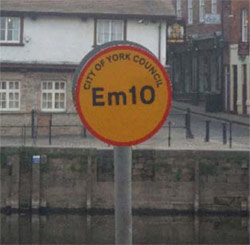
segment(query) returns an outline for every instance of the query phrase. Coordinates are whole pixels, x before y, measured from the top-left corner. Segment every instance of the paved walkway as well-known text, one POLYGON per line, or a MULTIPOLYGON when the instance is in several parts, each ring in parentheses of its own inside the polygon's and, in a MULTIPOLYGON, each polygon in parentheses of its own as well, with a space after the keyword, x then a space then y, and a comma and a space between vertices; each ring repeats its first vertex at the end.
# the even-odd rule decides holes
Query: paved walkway
MULTIPOLYGON (((163 126, 157 134, 150 139, 138 145, 131 147, 134 149, 147 149, 170 150, 206 150, 215 151, 219 150, 230 151, 250 151, 250 144, 246 145, 246 144, 237 142, 233 142, 231 149, 228 143, 224 145, 221 141, 215 140, 210 140, 210 142, 205 142, 203 137, 196 137, 196 135, 194 139, 186 139, 184 129, 176 129, 171 132, 171 142, 169 146, 169 141, 168 128, 163 126)), ((113 149, 113 146, 102 142, 92 136, 88 134, 86 139, 77 135, 73 136, 52 136, 52 145, 49 145, 48 137, 40 137, 35 141, 29 138, 24 142, 21 137, 17 138, 1 138, 1 142, 0 142, 2 146, 20 146, 24 145, 28 146, 51 147, 65 147, 80 148, 78 147, 86 148, 109 149, 113 149)))
POLYGON ((213 113, 205 111, 205 106, 198 106, 186 103, 174 101, 172 107, 178 109, 183 110, 187 110, 185 109, 190 108, 191 112, 194 113, 208 117, 216 119, 224 120, 229 121, 240 124, 245 125, 250 127, 250 116, 248 115, 238 115, 229 113, 219 112, 213 112, 213 113))
MULTIPOLYGON (((219 137, 217 140, 211 139, 210 142, 204 142, 204 134, 196 134, 194 139, 186 139, 186 133, 184 128, 176 128, 171 130, 171 141, 169 146, 169 130, 166 123, 155 136, 143 143, 132 147, 135 149, 157 149, 200 150, 239 150, 250 151, 249 135, 245 134, 244 141, 239 140, 237 141, 233 140, 232 148, 230 148, 228 142, 224 145, 219 137)), ((19 146, 23 145, 30 146, 57 147, 77 147, 104 149, 112 149, 113 147, 96 139, 88 133, 87 138, 77 135, 52 136, 52 142, 51 146, 49 144, 48 136, 38 136, 37 140, 33 141, 30 137, 25 140, 21 137, 0 137, 0 146, 19 146)), ((209 113, 205 112, 204 107, 191 105, 189 104, 178 102, 174 102, 172 107, 183 111, 190 107, 192 113, 214 118, 214 119, 227 120, 244 125, 245 129, 247 133, 245 126, 249 126, 250 122, 249 117, 245 116, 241 116, 223 113, 209 113)))

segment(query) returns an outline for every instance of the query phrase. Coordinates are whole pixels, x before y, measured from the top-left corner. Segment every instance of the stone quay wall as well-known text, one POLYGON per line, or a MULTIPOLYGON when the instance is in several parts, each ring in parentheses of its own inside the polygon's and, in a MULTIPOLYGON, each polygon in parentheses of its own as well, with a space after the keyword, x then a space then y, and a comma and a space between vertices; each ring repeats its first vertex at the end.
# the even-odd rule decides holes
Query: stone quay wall
MULTIPOLYGON (((231 212, 248 211, 250 206, 249 201, 249 186, 250 182, 249 165, 249 152, 239 151, 199 151, 177 150, 133 150, 132 181, 132 201, 134 209, 200 211, 204 210, 211 211, 227 211, 231 212)), ((113 150, 104 150, 75 148, 17 147, 2 147, 0 153, 1 159, 1 209, 6 208, 28 210, 44 208, 55 209, 82 209, 86 210, 97 209, 114 209, 114 177, 113 150), (40 156, 40 161, 38 157, 33 156, 40 156)))

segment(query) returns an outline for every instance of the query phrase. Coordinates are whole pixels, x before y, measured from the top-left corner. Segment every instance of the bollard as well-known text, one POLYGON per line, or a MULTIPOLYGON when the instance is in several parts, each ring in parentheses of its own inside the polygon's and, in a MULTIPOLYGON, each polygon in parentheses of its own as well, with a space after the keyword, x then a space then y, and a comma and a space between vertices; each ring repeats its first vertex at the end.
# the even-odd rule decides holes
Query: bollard
POLYGON ((171 123, 172 125, 171 120, 168 124, 169 128, 169 130, 168 134, 169 132, 168 137, 168 147, 172 146, 171 145, 171 123))
POLYGON ((227 144, 227 124, 226 123, 222 123, 222 131, 223 143, 224 145, 227 144))
POLYGON ((229 147, 232 148, 232 122, 230 122, 229 125, 229 147))
POLYGON ((194 138, 194 137, 191 131, 191 112, 190 108, 187 108, 185 116, 185 124, 186 132, 186 136, 187 140, 189 138, 194 138))
POLYGON ((209 142, 210 138, 210 121, 208 120, 206 120, 206 124, 205 135, 205 142, 209 142))

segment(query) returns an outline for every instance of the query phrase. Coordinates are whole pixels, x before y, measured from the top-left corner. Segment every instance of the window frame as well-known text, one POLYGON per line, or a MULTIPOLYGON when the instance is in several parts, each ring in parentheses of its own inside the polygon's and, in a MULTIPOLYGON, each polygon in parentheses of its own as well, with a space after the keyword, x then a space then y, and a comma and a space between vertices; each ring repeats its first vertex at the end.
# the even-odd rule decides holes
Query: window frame
MULTIPOLYGON (((67 82, 62 80, 45 80, 41 82, 41 111, 46 112, 65 112, 67 107, 66 101, 67 102, 66 98, 67 92, 67 82), (55 98, 55 94, 57 93, 62 94, 63 92, 64 96, 64 100, 63 102, 64 104, 64 108, 56 108, 55 105, 56 100, 55 98), (43 95, 46 94, 52 94, 52 101, 51 99, 52 106, 51 108, 47 108, 47 106, 46 106, 46 108, 43 107, 44 102, 43 95), (60 86, 60 84, 63 83, 64 85, 64 89, 55 89, 55 87, 56 83, 59 83, 59 88, 60 86), (52 89, 47 89, 49 88, 44 89, 44 83, 47 83, 47 87, 49 82, 50 83, 52 83, 52 89)), ((60 102, 60 98, 58 102, 59 104, 60 102)), ((47 105, 47 103, 49 102, 45 102, 46 104, 47 105)), ((48 101, 47 99, 46 101, 48 101)))
MULTIPOLYGON (((113 18, 115 19, 97 18, 99 19, 95 19, 94 36, 94 46, 100 45, 105 43, 98 42, 99 27, 98 23, 100 23, 102 21, 109 21, 109 27, 110 31, 109 36, 112 37, 112 22, 117 21, 118 21, 122 22, 122 26, 121 31, 122 29, 122 39, 118 39, 121 40, 126 40, 126 36, 127 22, 125 19, 119 19, 113 18)), ((111 41, 111 38, 108 40, 111 41)))
POLYGON ((2 16, 1 14, 1 18, 6 18, 5 27, 5 40, 0 40, 0 46, 24 46, 23 41, 23 35, 24 21, 22 16, 10 15, 12 16, 8 15, 3 14, 2 16), (11 40, 7 40, 8 27, 7 29, 7 20, 8 18, 12 18, 19 19, 19 29, 18 40, 16 41, 11 40))
POLYGON ((176 14, 178 18, 181 18, 182 16, 182 8, 181 1, 183 0, 176 0, 176 14))
POLYGON ((245 8, 241 10, 241 42, 245 43, 246 42, 247 44, 248 40, 248 23, 249 25, 248 20, 248 13, 247 8, 246 10, 245 8))
POLYGON ((188 11, 188 24, 191 25, 193 24, 193 0, 188 0, 187 3, 188 7, 187 5, 188 11))
MULTIPOLYGON (((12 111, 20 111, 21 96, 20 81, 8 80, 0 80, 0 84, 4 82, 6 83, 6 87, 4 90, 0 85, 0 93, 5 93, 6 95, 6 108, 1 108, 0 106, 0 110, 1 112, 12 111), (18 93, 18 100, 13 100, 12 99, 13 103, 17 101, 18 103, 18 107, 16 107, 10 108, 10 93, 14 93, 12 94, 18 93), (11 81, 12 82, 14 86, 15 87, 11 89, 10 86, 11 81), (16 83, 18 84, 18 88, 16 90, 15 86, 15 82, 16 83)), ((1 103, 4 100, 0 100, 0 105, 1 103)))
POLYGON ((205 21, 205 1, 203 0, 199 0, 199 22, 202 23, 205 21))
POLYGON ((213 14, 217 14, 217 0, 211 0, 211 13, 213 14))

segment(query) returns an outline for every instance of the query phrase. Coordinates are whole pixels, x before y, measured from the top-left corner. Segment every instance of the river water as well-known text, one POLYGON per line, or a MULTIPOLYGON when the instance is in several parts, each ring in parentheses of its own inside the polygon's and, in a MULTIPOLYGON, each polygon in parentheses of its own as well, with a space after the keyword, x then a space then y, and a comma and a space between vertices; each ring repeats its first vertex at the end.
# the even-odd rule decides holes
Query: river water
MULTIPOLYGON (((9 215, 1 214, 1 244, 115 244, 115 219, 113 215, 95 215, 57 214, 41 215, 15 214, 9 215)), ((163 216, 133 215, 133 244, 249 244, 249 222, 248 217, 232 216, 199 216, 185 215, 163 216)))

